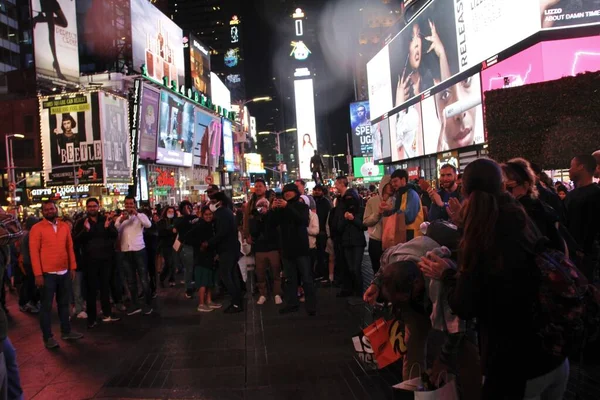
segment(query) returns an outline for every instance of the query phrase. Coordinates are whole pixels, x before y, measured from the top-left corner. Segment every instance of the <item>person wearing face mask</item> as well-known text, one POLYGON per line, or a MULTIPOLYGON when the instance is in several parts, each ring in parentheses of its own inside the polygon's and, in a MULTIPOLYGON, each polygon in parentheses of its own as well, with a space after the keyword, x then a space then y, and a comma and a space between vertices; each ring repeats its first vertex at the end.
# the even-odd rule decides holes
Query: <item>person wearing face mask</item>
POLYGON ((228 314, 243 312, 243 300, 240 280, 238 279, 239 273, 238 263, 240 251, 240 243, 238 239, 238 232, 234 214, 230 207, 231 200, 222 192, 217 192, 211 198, 210 209, 213 213, 214 235, 210 240, 201 244, 201 250, 212 250, 218 256, 219 264, 219 275, 232 299, 231 304, 224 312, 228 314))
POLYGON ((165 280, 168 280, 169 286, 174 288, 175 284, 175 254, 173 249, 173 245, 177 236, 175 226, 175 221, 176 211, 174 207, 170 206, 162 210, 162 214, 161 218, 158 222, 158 232, 159 236, 158 249, 159 254, 163 257, 164 263, 163 269, 159 277, 160 281, 161 287, 165 287, 165 280))
POLYGON ((309 225, 309 207, 299 201, 300 193, 295 184, 286 184, 283 189, 283 199, 276 199, 273 203, 273 213, 275 222, 280 228, 284 274, 286 280, 284 288, 286 306, 279 311, 282 314, 297 312, 299 308, 299 300, 297 296, 298 276, 300 274, 304 291, 306 311, 311 316, 316 315, 316 296, 310 263, 308 234, 307 229, 309 225))
POLYGON ((450 198, 455 198, 462 202, 462 196, 456 181, 457 175, 457 168, 450 164, 443 164, 440 169, 440 183, 441 189, 437 192, 431 187, 428 188, 427 192, 432 202, 428 215, 430 221, 434 221, 439 219, 447 221, 449 220, 449 216, 447 210, 450 198))

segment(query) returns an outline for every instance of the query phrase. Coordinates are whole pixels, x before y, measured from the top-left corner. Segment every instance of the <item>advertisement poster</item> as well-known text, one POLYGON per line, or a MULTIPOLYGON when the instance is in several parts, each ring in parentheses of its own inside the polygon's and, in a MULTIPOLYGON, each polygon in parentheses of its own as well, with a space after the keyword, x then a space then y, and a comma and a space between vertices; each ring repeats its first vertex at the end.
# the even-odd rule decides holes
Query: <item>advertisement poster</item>
POLYGON ((76 10, 76 2, 71 0, 32 0, 32 18, 36 74, 39 80, 79 83, 79 60, 78 37, 76 10))
POLYGON ((101 115, 102 136, 104 156, 104 174, 106 182, 110 184, 121 183, 130 183, 132 170, 130 141, 128 133, 129 132, 128 119, 128 104, 125 99, 106 93, 99 92, 99 96, 101 115))
POLYGON ((217 167, 220 154, 221 142, 222 126, 220 118, 216 118, 211 115, 196 109, 195 140, 196 145, 194 148, 194 165, 208 166, 217 167))
POLYGON ((310 161, 317 149, 315 113, 313 79, 303 79, 294 81, 296 117, 298 141, 298 148, 299 176, 303 179, 311 179, 312 175, 310 167, 310 161))
POLYGON ((140 104, 140 130, 139 149, 138 153, 140 159, 155 161, 156 157, 157 139, 159 123, 158 124, 159 112, 160 91, 156 90, 149 85, 143 85, 142 98, 140 104))
POLYGON ((393 108, 392 89, 390 76, 390 60, 389 47, 385 46, 372 60, 367 63, 368 92, 371 115, 371 120, 380 117, 393 108))
POLYGON ((390 134, 389 121, 390 120, 386 119, 372 125, 373 143, 373 157, 376 162, 382 160, 389 159, 391 155, 390 134))
POLYGON ((159 133, 157 148, 157 163, 160 164, 189 167, 192 166, 195 129, 194 107, 191 103, 172 93, 162 90, 161 95, 159 133))
POLYGON ((190 34, 189 39, 189 43, 185 44, 189 46, 190 62, 190 73, 192 81, 192 85, 194 89, 210 98, 211 96, 211 89, 210 74, 211 70, 210 55, 210 49, 202 43, 194 36, 190 34))
POLYGON ((228 171, 234 171, 234 160, 233 139, 232 124, 230 120, 222 119, 223 133, 223 146, 224 162, 225 166, 228 171))
POLYGON ((389 44, 391 81, 394 108, 398 107, 407 101, 441 82, 446 80, 460 71, 456 37, 456 27, 454 17, 454 1, 441 0, 433 2, 400 32, 389 44))
POLYGON ((352 135, 353 155, 358 157, 371 156, 373 155, 373 139, 371 129, 370 115, 369 102, 367 101, 350 103, 350 112, 352 135))
POLYGON ((543 29, 572 27, 590 24, 595 24, 600 23, 600 0, 540 0, 540 16, 543 29))
POLYGON ((231 109, 231 94, 229 90, 225 85, 215 73, 211 72, 210 74, 211 78, 211 92, 212 96, 211 99, 213 104, 221 107, 230 111, 231 109))
POLYGON ((185 72, 183 46, 183 34, 181 29, 170 19, 147 0, 131 0, 131 18, 133 63, 135 71, 141 71, 142 64, 146 66, 148 76, 162 83, 163 77, 168 77, 170 82, 174 81, 178 87, 184 84, 185 72))
POLYGON ((464 80, 429 97, 422 102, 422 113, 425 141, 425 153, 429 154, 448 151, 484 142, 483 114, 482 108, 480 76, 476 74, 464 80))
POLYGON ((41 137, 43 152, 43 161, 46 180, 50 186, 65 185, 74 185, 76 180, 81 184, 103 184, 103 156, 97 93, 77 93, 69 95, 47 97, 40 99, 41 120, 41 137))
POLYGON ((417 103, 394 115, 389 118, 390 124, 391 156, 393 162, 400 161, 417 157, 424 155, 422 116, 421 104, 417 103))
POLYGON ((384 165, 375 165, 373 157, 353 157, 353 166, 354 176, 357 178, 363 178, 365 182, 376 182, 380 181, 384 174, 384 165))

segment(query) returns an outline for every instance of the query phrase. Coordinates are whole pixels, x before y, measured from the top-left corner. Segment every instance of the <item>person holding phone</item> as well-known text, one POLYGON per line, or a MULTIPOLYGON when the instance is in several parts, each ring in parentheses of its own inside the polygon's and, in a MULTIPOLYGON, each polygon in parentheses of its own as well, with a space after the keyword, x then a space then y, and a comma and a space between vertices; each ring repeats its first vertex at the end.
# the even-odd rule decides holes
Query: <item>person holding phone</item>
POLYGON ((450 199, 456 199, 462 203, 462 196, 458 189, 459 189, 457 182, 457 171, 456 167, 450 164, 443 164, 440 169, 440 184, 441 188, 437 191, 428 185, 425 190, 432 201, 428 216, 430 221, 440 220, 450 220, 450 216, 448 211, 450 208, 450 199))

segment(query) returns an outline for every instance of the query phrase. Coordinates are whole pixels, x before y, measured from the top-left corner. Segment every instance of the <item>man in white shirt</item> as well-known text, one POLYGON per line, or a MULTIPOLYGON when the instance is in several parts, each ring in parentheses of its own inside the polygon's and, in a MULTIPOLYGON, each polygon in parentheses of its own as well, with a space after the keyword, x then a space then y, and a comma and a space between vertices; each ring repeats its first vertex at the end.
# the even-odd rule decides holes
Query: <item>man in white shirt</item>
POLYGON ((151 314, 153 310, 151 306, 152 297, 149 287, 147 264, 147 257, 143 233, 144 228, 151 228, 151 222, 146 215, 137 211, 134 197, 128 195, 125 199, 125 211, 114 224, 119 233, 119 244, 122 256, 122 261, 128 284, 131 297, 131 307, 128 311, 127 315, 133 315, 141 312, 145 315, 151 314), (139 306, 136 273, 141 282, 145 303, 143 308, 139 306))

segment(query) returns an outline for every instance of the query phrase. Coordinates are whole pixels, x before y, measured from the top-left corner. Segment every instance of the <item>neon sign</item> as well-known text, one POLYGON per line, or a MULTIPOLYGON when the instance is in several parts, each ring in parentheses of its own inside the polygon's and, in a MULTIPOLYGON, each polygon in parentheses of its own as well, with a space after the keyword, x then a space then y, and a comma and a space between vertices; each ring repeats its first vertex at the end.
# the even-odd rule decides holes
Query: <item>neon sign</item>
POLYGON ((293 56, 296 60, 302 61, 307 59, 311 53, 311 52, 307 46, 302 42, 304 41, 297 41, 299 42, 291 41, 292 51, 289 56, 293 56))

